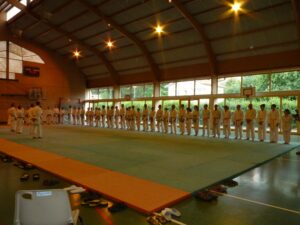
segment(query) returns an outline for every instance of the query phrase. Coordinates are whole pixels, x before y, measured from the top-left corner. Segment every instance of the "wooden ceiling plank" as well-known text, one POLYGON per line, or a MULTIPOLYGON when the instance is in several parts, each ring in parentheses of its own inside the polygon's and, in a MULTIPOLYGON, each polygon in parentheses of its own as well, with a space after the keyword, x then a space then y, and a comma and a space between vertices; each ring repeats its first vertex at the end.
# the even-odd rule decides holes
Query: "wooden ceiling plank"
POLYGON ((196 18, 191 15, 182 3, 178 0, 173 0, 172 3, 179 11, 189 23, 191 23, 195 30, 198 32, 205 47, 206 52, 208 57, 211 69, 211 75, 216 75, 218 74, 217 61, 215 56, 210 42, 205 33, 204 28, 202 24, 196 20, 196 18))
POLYGON ((116 84, 120 83, 119 82, 119 77, 118 73, 103 53, 97 50, 82 42, 75 37, 71 35, 67 32, 45 20, 42 20, 41 16, 37 14, 17 1, 18 0, 8 0, 9 3, 12 4, 31 16, 37 20, 41 21, 52 29, 62 34, 68 38, 69 38, 75 43, 85 49, 95 54, 103 63, 106 67, 115 83, 116 84))
POLYGON ((300 43, 300 4, 299 0, 291 0, 292 4, 293 11, 294 13, 297 26, 298 35, 299 41, 299 45, 300 43))
POLYGON ((127 30, 122 26, 120 25, 114 20, 110 17, 106 16, 105 14, 88 3, 87 1, 83 0, 76 0, 79 2, 100 18, 117 30, 122 34, 125 36, 135 44, 140 50, 143 54, 149 65, 152 72, 154 81, 159 81, 161 76, 160 73, 161 73, 159 68, 156 64, 145 45, 135 36, 127 30))

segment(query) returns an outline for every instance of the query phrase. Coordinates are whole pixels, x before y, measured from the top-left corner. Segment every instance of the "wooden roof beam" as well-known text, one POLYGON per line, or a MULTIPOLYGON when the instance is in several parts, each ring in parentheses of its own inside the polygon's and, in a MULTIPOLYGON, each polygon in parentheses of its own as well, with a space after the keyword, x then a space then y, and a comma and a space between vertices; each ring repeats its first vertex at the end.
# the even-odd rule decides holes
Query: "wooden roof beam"
POLYGON ((93 53, 101 60, 106 67, 110 74, 115 84, 119 84, 119 77, 118 73, 103 53, 87 45, 79 40, 74 36, 70 35, 69 33, 54 25, 47 21, 43 20, 40 16, 23 5, 16 0, 8 0, 9 3, 12 4, 18 8, 31 16, 37 20, 41 21, 52 29, 58 32, 58 33, 62 33, 63 35, 68 37, 70 39, 75 43, 83 48, 84 48, 93 53))
POLYGON ((189 23, 191 23, 194 28, 199 34, 205 47, 206 52, 208 57, 211 69, 212 75, 216 75, 218 74, 217 61, 212 48, 211 44, 208 39, 205 33, 204 28, 197 20, 196 18, 191 15, 191 14, 179 0, 173 0, 171 4, 173 4, 179 11, 189 23))
POLYGON ((151 69, 154 81, 159 81, 161 76, 160 73, 161 73, 159 68, 150 54, 148 50, 142 41, 141 41, 135 36, 120 25, 114 20, 111 18, 107 16, 98 9, 84 0, 76 0, 79 2, 87 8, 96 15, 101 18, 107 23, 109 24, 134 43, 140 50, 143 54, 151 69))
POLYGON ((298 33, 299 43, 300 45, 300 4, 299 0, 291 0, 292 4, 292 6, 295 16, 297 27, 298 33))

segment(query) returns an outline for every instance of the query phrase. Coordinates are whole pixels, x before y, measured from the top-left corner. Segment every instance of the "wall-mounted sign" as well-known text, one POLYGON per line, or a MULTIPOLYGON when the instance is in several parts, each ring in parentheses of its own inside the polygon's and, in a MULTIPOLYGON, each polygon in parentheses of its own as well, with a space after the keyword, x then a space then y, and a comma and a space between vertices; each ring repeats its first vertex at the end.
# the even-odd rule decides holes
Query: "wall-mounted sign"
POLYGON ((23 69, 23 75, 33 77, 39 77, 40 75, 40 68, 36 67, 24 66, 23 69))

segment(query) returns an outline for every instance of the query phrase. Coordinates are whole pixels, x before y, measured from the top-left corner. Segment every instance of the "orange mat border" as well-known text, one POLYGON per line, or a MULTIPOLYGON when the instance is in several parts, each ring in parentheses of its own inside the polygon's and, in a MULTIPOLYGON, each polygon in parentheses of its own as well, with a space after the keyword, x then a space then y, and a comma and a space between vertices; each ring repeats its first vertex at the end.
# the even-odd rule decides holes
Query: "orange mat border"
POLYGON ((165 207, 172 205, 185 199, 191 196, 191 194, 185 191, 132 176, 91 165, 56 154, 47 152, 39 149, 23 145, 4 139, 0 139, 0 151, 14 158, 24 161, 44 170, 91 190, 98 192, 113 200, 123 202, 130 207, 140 212, 148 214, 159 210, 165 207))

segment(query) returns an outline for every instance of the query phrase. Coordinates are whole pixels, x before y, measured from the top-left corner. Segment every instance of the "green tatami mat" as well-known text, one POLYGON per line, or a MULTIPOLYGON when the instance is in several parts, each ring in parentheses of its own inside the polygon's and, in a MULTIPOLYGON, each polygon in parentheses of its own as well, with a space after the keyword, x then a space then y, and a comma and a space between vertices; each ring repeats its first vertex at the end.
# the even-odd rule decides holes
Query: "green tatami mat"
POLYGON ((44 138, 39 140, 30 138, 28 134, 17 135, 4 128, 0 128, 0 137, 16 142, 65 156, 74 159, 101 167, 178 188, 189 192, 193 192, 226 178, 234 176, 259 164, 293 149, 296 145, 289 145, 242 141, 195 137, 165 135, 157 133, 132 132, 126 131, 105 129, 89 128, 84 128, 68 126, 59 126, 57 127, 44 127, 44 138))

